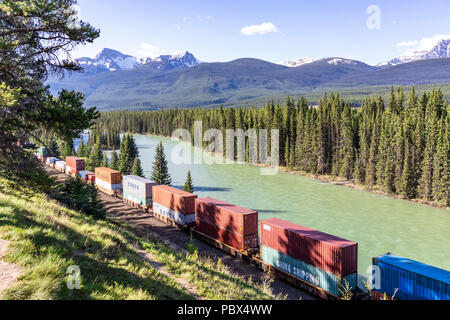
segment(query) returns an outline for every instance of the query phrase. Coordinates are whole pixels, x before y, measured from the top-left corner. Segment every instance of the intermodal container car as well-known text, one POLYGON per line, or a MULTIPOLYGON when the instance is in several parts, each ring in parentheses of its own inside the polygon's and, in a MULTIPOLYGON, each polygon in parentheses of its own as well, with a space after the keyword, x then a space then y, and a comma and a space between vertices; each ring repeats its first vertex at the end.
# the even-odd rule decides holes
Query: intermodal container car
POLYGON ((148 179, 133 175, 127 175, 123 177, 123 196, 127 199, 133 202, 144 206, 152 204, 152 187, 157 185, 155 182, 148 179))
POLYGON ((82 178, 88 181, 92 181, 93 179, 95 182, 95 173, 91 171, 87 170, 82 170, 77 173, 82 177, 80 178, 82 178))
POLYGON ((109 168, 103 167, 99 167, 95 168, 95 173, 96 179, 97 179, 101 180, 110 184, 120 184, 122 181, 120 172, 109 168))
POLYGON ((95 168, 95 183, 101 188, 112 191, 118 191, 122 190, 121 176, 120 172, 109 168, 103 167, 97 167, 99 168, 95 168))
POLYGON ((339 289, 343 290, 343 287, 348 283, 351 289, 355 289, 357 285, 357 273, 353 273, 342 277, 333 273, 329 272, 283 253, 273 248, 261 244, 260 251, 262 261, 294 276, 324 291, 337 297, 341 296, 339 289))
POLYGON ((194 223, 195 221, 195 200, 197 195, 172 187, 163 185, 152 186, 153 210, 154 212, 173 220, 182 225, 194 223))
POLYGON ((373 265, 378 266, 380 270, 380 288, 374 289, 381 294, 385 293, 390 297, 394 296, 394 299, 405 300, 450 300, 450 271, 445 270, 416 261, 391 254, 387 254, 373 258, 373 265))
POLYGON ((276 218, 261 221, 261 244, 277 250, 282 253, 342 277, 357 272, 357 243, 289 222, 276 218))
POLYGON ((54 165, 56 161, 60 161, 62 160, 55 157, 49 157, 46 159, 46 163, 51 166, 55 166, 54 165))
POLYGON ((258 247, 258 215, 257 211, 244 208, 215 199, 207 197, 195 200, 196 229, 201 232, 212 238, 239 250, 244 250, 258 247))
POLYGON ((111 184, 102 180, 97 177, 95 177, 95 184, 99 187, 109 191, 121 191, 122 189, 122 185, 121 183, 111 184))
POLYGON ((65 161, 56 161, 55 164, 55 168, 62 172, 65 172, 66 166, 66 165, 65 161))
POLYGON ((84 159, 77 157, 73 156, 70 156, 66 157, 66 166, 71 168, 72 172, 76 172, 80 171, 85 170, 85 164, 84 159))

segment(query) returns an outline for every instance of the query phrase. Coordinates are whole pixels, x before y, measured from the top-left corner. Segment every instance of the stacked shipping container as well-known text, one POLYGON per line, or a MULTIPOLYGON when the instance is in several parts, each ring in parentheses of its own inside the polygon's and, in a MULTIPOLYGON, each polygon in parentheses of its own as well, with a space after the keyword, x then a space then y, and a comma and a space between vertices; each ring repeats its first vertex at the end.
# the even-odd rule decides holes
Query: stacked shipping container
POLYGON ((60 161, 62 160, 55 157, 48 157, 46 160, 47 165, 48 165, 54 168, 55 163, 56 161, 60 161))
POLYGON ((85 166, 84 159, 73 156, 69 156, 67 157, 66 158, 66 170, 67 174, 75 175, 80 172, 80 171, 85 170, 85 166))
POLYGON ((346 240, 315 230, 294 224, 277 218, 267 220, 261 221, 261 256, 263 261, 285 271, 334 295, 339 297, 339 288, 346 280, 354 290, 357 285, 357 243, 346 240))
POLYGON ((201 232, 212 238, 239 250, 245 250, 258 247, 258 214, 256 211, 244 208, 223 202, 219 200, 207 197, 195 200, 196 229, 201 232))
POLYGON ((82 170, 78 172, 81 177, 86 180, 90 182, 91 181, 95 181, 95 173, 91 171, 86 170, 82 170))
POLYGON ((381 256, 373 258, 373 265, 378 266, 380 270, 380 288, 374 288, 378 293, 382 294, 386 293, 390 298, 395 294, 395 299, 406 300, 450 300, 450 272, 448 271, 405 258, 390 254, 386 254, 381 256))
POLYGON ((95 168, 95 182, 97 186, 108 191, 118 191, 122 190, 121 176, 120 172, 109 168, 103 167, 97 167, 99 168, 95 168))
POLYGON ((55 169, 56 169, 62 172, 65 172, 66 168, 66 162, 64 161, 56 161, 54 165, 55 169))
POLYGON ((152 205, 152 187, 157 185, 156 183, 148 179, 133 175, 127 175, 123 177, 123 197, 135 203, 139 204, 143 206, 152 205))
POLYGON ((153 211, 158 214, 162 215, 182 225, 194 223, 195 221, 195 200, 198 196, 179 189, 164 185, 152 186, 153 204, 153 211))

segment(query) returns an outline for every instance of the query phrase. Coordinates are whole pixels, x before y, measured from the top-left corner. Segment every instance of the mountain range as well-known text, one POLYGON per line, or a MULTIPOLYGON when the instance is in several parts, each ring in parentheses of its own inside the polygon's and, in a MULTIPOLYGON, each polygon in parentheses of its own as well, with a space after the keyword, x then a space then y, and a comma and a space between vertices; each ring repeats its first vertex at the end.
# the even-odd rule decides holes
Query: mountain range
POLYGON ((156 58, 138 58, 128 55, 122 53, 113 49, 105 48, 94 58, 84 57, 75 60, 83 67, 85 73, 98 73, 106 71, 131 70, 143 65, 148 65, 157 70, 168 70, 191 67, 199 64, 200 62, 190 53, 188 51, 175 53, 171 55, 162 55, 156 58))
POLYGON ((94 58, 81 58, 77 60, 84 69, 83 73, 73 73, 62 79, 49 79, 48 83, 55 94, 63 88, 80 91, 86 95, 86 106, 97 106, 100 110, 127 109, 155 109, 177 107, 187 107, 240 104, 244 101, 266 97, 301 94, 327 90, 396 85, 416 85, 440 83, 450 83, 450 53, 450 40, 442 40, 431 50, 397 58, 374 66, 355 60, 336 57, 317 59, 303 58, 277 64, 253 58, 244 58, 226 62, 201 63, 188 51, 151 58, 140 59, 111 49, 105 49, 94 58))

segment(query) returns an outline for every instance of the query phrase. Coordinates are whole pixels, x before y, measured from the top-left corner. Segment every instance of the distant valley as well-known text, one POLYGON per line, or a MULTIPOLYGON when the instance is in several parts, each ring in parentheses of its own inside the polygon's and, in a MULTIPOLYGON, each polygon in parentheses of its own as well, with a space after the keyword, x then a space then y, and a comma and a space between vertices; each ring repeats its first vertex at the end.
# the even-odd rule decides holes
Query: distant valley
POLYGON ((187 51, 155 58, 139 59, 111 49, 105 49, 94 58, 81 58, 77 60, 84 69, 84 73, 73 73, 62 79, 48 79, 53 94, 64 88, 81 91, 86 95, 86 106, 97 106, 100 110, 127 109, 147 110, 179 107, 183 108, 200 106, 225 105, 248 105, 248 101, 256 101, 289 95, 310 95, 314 93, 335 90, 342 91, 349 90, 358 91, 363 88, 365 93, 376 92, 378 88, 393 85, 412 86, 450 83, 450 40, 442 40, 431 51, 415 53, 408 57, 404 56, 372 66, 360 61, 336 57, 318 59, 302 58, 276 64, 258 59, 245 58, 227 62, 202 63, 187 51))

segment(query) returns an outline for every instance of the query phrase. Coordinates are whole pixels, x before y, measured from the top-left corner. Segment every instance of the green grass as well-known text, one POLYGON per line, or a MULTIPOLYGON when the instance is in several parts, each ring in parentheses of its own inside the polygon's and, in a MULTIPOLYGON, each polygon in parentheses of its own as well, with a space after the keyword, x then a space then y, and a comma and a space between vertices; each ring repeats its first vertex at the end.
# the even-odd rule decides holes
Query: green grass
POLYGON ((271 293, 270 284, 273 280, 269 275, 265 276, 262 283, 255 284, 251 277, 245 278, 233 274, 227 266, 223 264, 221 258, 216 261, 205 257, 199 256, 198 251, 191 253, 177 252, 157 242, 141 239, 139 242, 144 249, 154 254, 160 262, 167 266, 171 273, 179 277, 184 279, 196 287, 198 294, 206 299, 237 300, 276 299, 281 299, 285 297, 275 296, 271 293))
POLYGON ((269 299, 274 298, 266 284, 255 285, 251 280, 234 275, 220 263, 197 257, 195 253, 177 252, 160 243, 138 237, 112 221, 104 220, 97 220, 65 207, 44 195, 31 192, 15 191, 16 187, 0 178, 0 237, 11 241, 7 255, 1 259, 23 267, 23 272, 14 286, 6 290, 1 298, 8 299, 194 299, 194 295, 178 279, 182 279, 194 287, 198 297, 208 299, 269 299), (156 258, 171 274, 166 275, 151 267, 149 263, 139 256, 133 247, 132 243, 137 243, 156 258), (81 273, 81 288, 72 290, 67 288, 67 268, 74 265, 79 266, 81 273))
POLYGON ((24 267, 24 271, 17 284, 6 291, 3 296, 4 299, 190 299, 190 295, 177 283, 149 266, 147 262, 140 258, 120 231, 107 222, 94 220, 79 213, 68 209, 40 195, 20 196, 10 194, 0 193, 0 233, 2 238, 11 241, 8 253, 3 259, 7 261, 24 267), (77 265, 81 270, 81 287, 78 291, 68 289, 66 283, 68 277, 66 273, 68 266, 77 265))

